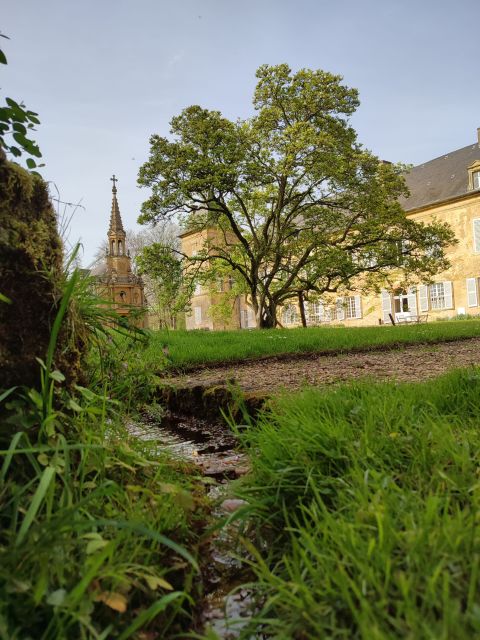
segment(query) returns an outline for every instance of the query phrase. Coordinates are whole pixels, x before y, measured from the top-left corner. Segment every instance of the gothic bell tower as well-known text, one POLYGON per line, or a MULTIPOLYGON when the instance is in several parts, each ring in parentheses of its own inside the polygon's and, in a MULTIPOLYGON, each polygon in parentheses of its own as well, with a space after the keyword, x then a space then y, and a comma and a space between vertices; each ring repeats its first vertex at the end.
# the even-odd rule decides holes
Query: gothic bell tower
MULTIPOLYGON (((111 179, 112 183, 112 202, 109 229, 107 234, 108 240, 108 247, 106 251, 106 271, 100 278, 100 282, 107 290, 108 297, 114 302, 116 311, 121 315, 131 315, 135 308, 146 308, 146 303, 142 279, 132 272, 131 258, 126 243, 126 234, 124 230, 117 198, 117 179, 114 174, 111 179)), ((146 315, 135 322, 138 326, 146 327, 146 315)))
POLYGON ((124 230, 119 208, 117 197, 117 190, 116 185, 117 179, 114 174, 111 179, 113 183, 112 190, 112 201, 109 230, 108 235, 107 270, 111 275, 124 276, 131 273, 131 260, 126 248, 126 234, 124 230))

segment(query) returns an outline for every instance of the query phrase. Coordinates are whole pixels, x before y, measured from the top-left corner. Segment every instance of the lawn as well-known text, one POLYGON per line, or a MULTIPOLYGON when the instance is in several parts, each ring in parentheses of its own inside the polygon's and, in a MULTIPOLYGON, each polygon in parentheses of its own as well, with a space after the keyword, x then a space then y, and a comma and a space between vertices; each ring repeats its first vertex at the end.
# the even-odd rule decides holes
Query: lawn
POLYGON ((381 326, 350 328, 344 327, 326 327, 266 330, 248 330, 215 332, 205 331, 163 331, 153 332, 150 344, 141 357, 153 366, 164 366, 163 350, 167 346, 169 365, 178 369, 202 364, 256 358, 269 355, 321 352, 342 352, 359 349, 377 348, 383 346, 420 343, 432 343, 480 336, 480 320, 458 320, 408 326, 381 326))
POLYGON ((261 625, 265 637, 283 639, 355 638, 367 640, 388 640, 404 638, 457 640, 480 637, 480 531, 478 524, 480 509, 479 459, 480 371, 466 370, 423 384, 351 384, 332 390, 313 389, 276 399, 273 408, 264 412, 258 423, 240 434, 246 449, 250 454, 252 471, 237 488, 237 494, 251 505, 243 516, 258 531, 255 545, 245 541, 257 577, 252 585, 262 604, 255 620, 242 631, 241 638, 251 638, 261 625))

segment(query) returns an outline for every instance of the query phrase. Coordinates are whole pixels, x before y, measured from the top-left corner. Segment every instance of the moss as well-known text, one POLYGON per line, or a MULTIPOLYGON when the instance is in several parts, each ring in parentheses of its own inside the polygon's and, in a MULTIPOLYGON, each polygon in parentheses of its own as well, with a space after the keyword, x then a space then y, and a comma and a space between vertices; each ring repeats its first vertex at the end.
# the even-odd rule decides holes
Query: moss
MULTIPOLYGON (((47 185, 39 176, 33 175, 14 163, 7 161, 4 154, 0 152, 0 292, 11 300, 11 305, 0 301, 0 389, 16 385, 36 386, 39 381, 39 366, 36 358, 45 358, 52 325, 62 293, 63 272, 62 267, 63 253, 61 240, 58 233, 55 213, 49 199, 47 185)), ((77 376, 82 344, 70 345, 64 330, 59 338, 55 364, 71 380, 77 376)))

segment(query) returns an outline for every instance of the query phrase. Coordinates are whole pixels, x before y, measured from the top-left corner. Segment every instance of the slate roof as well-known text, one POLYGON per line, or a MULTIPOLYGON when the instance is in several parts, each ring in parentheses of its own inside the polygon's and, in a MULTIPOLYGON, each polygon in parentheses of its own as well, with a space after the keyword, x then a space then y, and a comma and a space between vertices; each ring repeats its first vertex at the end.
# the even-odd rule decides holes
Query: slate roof
POLYGON ((406 211, 440 202, 471 193, 468 189, 468 167, 478 160, 480 161, 480 140, 479 143, 472 144, 412 168, 405 176, 406 182, 411 194, 409 198, 402 199, 401 203, 406 211))

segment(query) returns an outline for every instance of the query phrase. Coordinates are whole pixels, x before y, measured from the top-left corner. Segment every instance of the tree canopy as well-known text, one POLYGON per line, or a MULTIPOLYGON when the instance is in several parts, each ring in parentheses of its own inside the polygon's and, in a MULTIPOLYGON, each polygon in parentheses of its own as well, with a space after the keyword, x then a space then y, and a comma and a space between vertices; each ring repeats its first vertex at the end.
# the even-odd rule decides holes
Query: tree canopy
POLYGON ((228 266, 243 282, 260 328, 275 326, 278 306, 293 298, 303 299, 353 288, 370 289, 394 273, 406 280, 424 280, 448 266, 443 249, 455 239, 448 225, 438 223, 422 224, 408 218, 398 201, 408 193, 399 166, 381 161, 359 143, 348 119, 360 104, 357 91, 342 84, 342 78, 324 71, 303 69, 295 73, 285 64, 275 66, 261 65, 256 74, 258 80, 253 99, 255 114, 247 120, 230 121, 218 112, 191 105, 171 120, 171 139, 157 135, 152 135, 149 160, 140 168, 138 182, 153 191, 142 207, 141 224, 179 215, 185 228, 192 231, 217 230, 192 260, 202 262, 205 270, 214 270, 219 264, 228 266))

